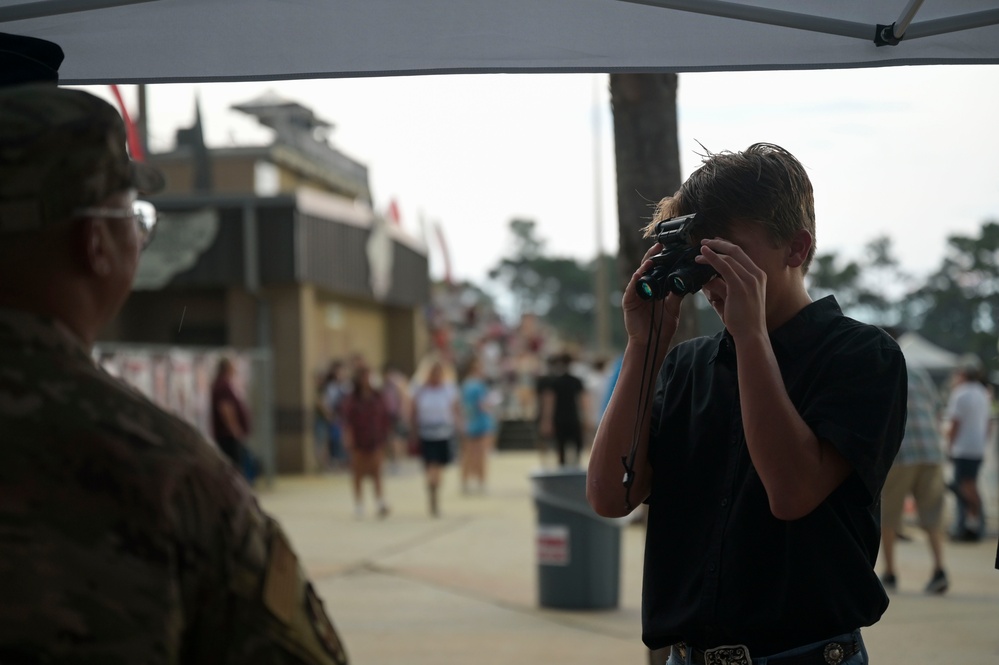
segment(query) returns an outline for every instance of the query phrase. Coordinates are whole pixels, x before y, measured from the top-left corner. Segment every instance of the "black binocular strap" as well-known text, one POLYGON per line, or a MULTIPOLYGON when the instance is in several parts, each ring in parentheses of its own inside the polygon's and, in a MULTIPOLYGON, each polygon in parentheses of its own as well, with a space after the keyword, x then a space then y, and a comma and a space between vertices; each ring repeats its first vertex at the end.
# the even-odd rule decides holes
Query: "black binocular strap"
POLYGON ((623 482, 625 493, 624 499, 626 508, 629 512, 633 510, 630 495, 635 476, 634 467, 639 441, 640 427, 648 411, 652 388, 656 375, 649 366, 649 357, 651 349, 653 361, 657 357, 661 336, 661 327, 664 314, 664 307, 660 307, 660 316, 658 325, 656 325, 656 310, 658 305, 664 301, 654 300, 652 304, 652 312, 650 318, 650 329, 644 356, 639 397, 637 403, 637 411, 635 424, 633 430, 632 444, 628 455, 621 458, 625 471, 623 482), (652 343, 654 334, 655 339, 654 348, 652 343))

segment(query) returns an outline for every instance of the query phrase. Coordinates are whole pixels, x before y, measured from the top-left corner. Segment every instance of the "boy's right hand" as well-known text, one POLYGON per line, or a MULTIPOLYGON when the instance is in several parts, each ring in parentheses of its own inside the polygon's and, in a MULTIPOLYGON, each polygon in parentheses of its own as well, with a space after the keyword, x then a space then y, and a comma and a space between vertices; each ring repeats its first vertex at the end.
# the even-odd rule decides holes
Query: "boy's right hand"
MULTIPOLYGON (((646 300, 637 295, 636 286, 639 279, 654 266, 651 257, 662 251, 663 247, 660 243, 656 243, 647 251, 639 268, 633 275, 625 291, 622 301, 622 307, 624 314, 624 321, 629 343, 644 345, 650 340, 650 330, 655 336, 655 331, 652 331, 652 319, 654 310, 658 307, 658 300, 646 300)), ((678 327, 682 297, 670 291, 663 302, 661 314, 657 313, 655 319, 661 319, 661 345, 666 349, 678 327)))

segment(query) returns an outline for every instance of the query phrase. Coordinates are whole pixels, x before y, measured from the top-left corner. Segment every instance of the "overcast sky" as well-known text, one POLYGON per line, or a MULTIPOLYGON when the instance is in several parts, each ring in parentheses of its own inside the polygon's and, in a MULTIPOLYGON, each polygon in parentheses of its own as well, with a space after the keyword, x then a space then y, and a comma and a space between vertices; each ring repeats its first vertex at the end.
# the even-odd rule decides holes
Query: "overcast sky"
MULTIPOLYGON (((148 89, 151 146, 154 151, 172 147, 175 129, 192 123, 197 92, 209 146, 266 143, 270 135, 255 120, 228 107, 271 91, 312 108, 318 116, 335 124, 331 144, 368 166, 376 208, 382 210, 395 198, 407 229, 419 233, 419 217, 441 226, 448 241, 455 278, 480 281, 510 248, 508 222, 515 217, 534 219, 551 253, 587 259, 596 255, 597 201, 601 201, 604 250, 616 251, 617 220, 612 130, 607 75, 467 75, 227 84, 161 84, 148 89)), ((863 244, 879 235, 889 234, 906 269, 923 274, 938 265, 949 233, 974 233, 985 219, 999 219, 999 66, 938 66, 801 72, 682 74, 679 79, 679 143, 684 177, 699 165, 698 142, 711 150, 742 149, 759 140, 780 144, 796 155, 806 167, 815 186, 819 250, 856 256, 863 244)), ((431 242, 431 270, 436 277, 444 273, 439 251, 431 242)), ((641 192, 651 202, 672 192, 641 192)), ((135 98, 133 87, 122 90, 130 104, 135 98)))

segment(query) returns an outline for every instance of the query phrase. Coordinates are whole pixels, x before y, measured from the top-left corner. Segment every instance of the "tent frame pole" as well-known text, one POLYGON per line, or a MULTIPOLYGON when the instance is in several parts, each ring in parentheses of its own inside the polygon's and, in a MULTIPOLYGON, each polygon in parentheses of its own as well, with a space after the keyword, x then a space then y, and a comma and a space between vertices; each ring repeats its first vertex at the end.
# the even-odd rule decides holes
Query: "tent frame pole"
POLYGON ((903 37, 914 17, 923 4, 924 0, 911 0, 896 22, 892 26, 894 36, 899 39, 903 37))
POLYGON ((721 0, 619 0, 630 3, 752 22, 869 40, 871 36, 871 26, 863 23, 794 12, 753 6, 721 0))
POLYGON ((0 23, 52 16, 57 16, 80 12, 119 7, 148 2, 153 2, 158 0, 36 0, 36 1, 12 5, 0 8, 0 23))
POLYGON ((909 39, 932 36, 992 25, 999 24, 999 8, 919 22, 912 25, 912 20, 924 0, 911 0, 896 23, 872 25, 858 22, 716 0, 617 0, 629 3, 790 28, 873 41, 878 46, 899 44, 903 35, 909 39))

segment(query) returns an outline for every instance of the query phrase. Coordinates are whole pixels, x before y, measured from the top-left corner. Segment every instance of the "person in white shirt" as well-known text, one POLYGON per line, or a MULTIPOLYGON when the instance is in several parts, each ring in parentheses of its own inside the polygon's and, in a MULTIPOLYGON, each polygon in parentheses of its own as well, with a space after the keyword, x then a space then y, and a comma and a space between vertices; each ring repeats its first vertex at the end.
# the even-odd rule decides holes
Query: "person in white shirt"
POLYGON ((954 479, 951 488, 956 494, 958 500, 957 521, 953 534, 954 540, 975 542, 981 538, 984 523, 981 498, 977 486, 977 478, 988 442, 991 405, 991 395, 981 380, 981 371, 978 365, 969 363, 955 371, 953 388, 947 405, 948 431, 947 442, 949 455, 954 465, 954 479))
POLYGON ((412 402, 411 435, 418 437, 420 454, 424 462, 427 482, 430 514, 435 517, 440 516, 438 494, 443 468, 452 461, 452 442, 461 428, 461 406, 457 386, 444 380, 444 366, 437 360, 432 365, 425 383, 415 390, 412 402))

